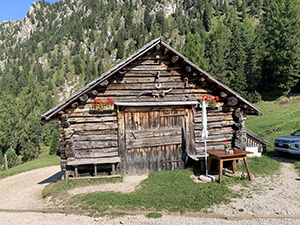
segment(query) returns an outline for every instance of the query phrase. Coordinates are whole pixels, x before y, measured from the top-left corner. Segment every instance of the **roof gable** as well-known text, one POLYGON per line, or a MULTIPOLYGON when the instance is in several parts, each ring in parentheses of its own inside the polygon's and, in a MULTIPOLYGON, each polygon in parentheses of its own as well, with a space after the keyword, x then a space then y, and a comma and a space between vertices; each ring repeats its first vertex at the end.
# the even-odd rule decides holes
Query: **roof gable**
POLYGON ((54 118, 58 113, 66 108, 83 95, 92 90, 98 85, 104 82, 110 77, 118 73, 122 73, 125 67, 138 58, 150 51, 154 48, 160 48, 164 49, 164 53, 173 54, 172 61, 180 61, 188 66, 194 71, 202 76, 210 82, 215 84, 217 87, 230 95, 234 96, 242 102, 244 103, 248 110, 246 111, 256 114, 260 114, 260 110, 255 106, 242 97, 237 93, 211 76, 211 75, 194 64, 181 54, 167 44, 159 38, 154 40, 147 44, 138 51, 130 56, 126 59, 91 82, 84 87, 76 93, 41 116, 43 121, 49 121, 54 118))

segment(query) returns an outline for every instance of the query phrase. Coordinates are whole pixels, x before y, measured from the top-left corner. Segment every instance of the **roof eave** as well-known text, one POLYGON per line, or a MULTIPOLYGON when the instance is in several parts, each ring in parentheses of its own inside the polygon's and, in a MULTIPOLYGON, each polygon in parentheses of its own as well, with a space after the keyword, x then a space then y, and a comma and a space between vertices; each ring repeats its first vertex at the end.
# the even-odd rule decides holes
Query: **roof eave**
POLYGON ((117 72, 123 67, 127 65, 137 58, 139 57, 156 45, 160 43, 161 39, 161 37, 160 37, 150 42, 138 51, 130 56, 114 67, 103 74, 99 77, 95 79, 84 87, 82 88, 76 93, 47 112, 41 116, 41 120, 45 122, 46 122, 50 121, 52 117, 60 111, 64 110, 66 107, 77 99, 83 94, 89 91, 112 75, 113 74, 117 72))
POLYGON ((219 88, 225 90, 239 99, 245 103, 253 109, 256 115, 261 115, 261 113, 260 109, 242 97, 236 92, 227 86, 223 84, 210 75, 210 74, 199 67, 193 63, 184 56, 174 49, 167 44, 163 41, 161 41, 161 45, 162 44, 174 53, 178 55, 180 57, 187 63, 195 69, 201 73, 209 79, 217 84, 219 88))
POLYGON ((55 115, 59 112, 63 110, 70 104, 75 101, 83 94, 89 91, 108 78, 120 70, 121 68, 126 66, 137 58, 145 53, 158 44, 162 44, 166 48, 167 48, 175 54, 179 56, 185 62, 210 80, 218 85, 218 87, 233 95, 243 102, 245 103, 253 109, 249 111, 256 115, 261 115, 260 109, 255 106, 230 88, 220 82, 214 78, 208 73, 193 63, 184 56, 160 39, 162 38, 160 37, 145 45, 145 46, 135 53, 130 56, 126 59, 91 82, 81 89, 76 93, 47 112, 41 116, 41 120, 45 122, 52 120, 55 115))

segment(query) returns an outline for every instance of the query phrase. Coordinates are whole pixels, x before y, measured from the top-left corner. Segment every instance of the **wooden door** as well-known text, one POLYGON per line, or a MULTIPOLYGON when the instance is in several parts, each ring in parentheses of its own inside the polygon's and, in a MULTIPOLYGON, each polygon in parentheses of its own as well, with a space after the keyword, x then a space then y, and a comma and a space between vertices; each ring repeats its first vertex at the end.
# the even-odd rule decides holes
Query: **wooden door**
POLYGON ((125 152, 124 152, 126 168, 126 173, 131 174, 141 174, 155 171, 180 169, 183 164, 182 158, 185 158, 186 134, 186 120, 187 116, 185 108, 144 108, 140 109, 134 108, 126 108, 124 113, 125 137, 125 152))

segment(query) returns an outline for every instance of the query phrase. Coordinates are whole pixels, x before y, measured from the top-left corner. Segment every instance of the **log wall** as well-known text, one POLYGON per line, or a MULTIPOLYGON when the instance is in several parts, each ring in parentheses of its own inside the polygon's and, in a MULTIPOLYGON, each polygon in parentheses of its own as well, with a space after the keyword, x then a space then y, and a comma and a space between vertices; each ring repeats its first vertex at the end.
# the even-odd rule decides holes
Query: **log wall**
MULTIPOLYGON (((129 103, 144 102, 157 102, 158 107, 161 102, 181 102, 196 101, 202 98, 203 95, 216 96, 223 96, 220 101, 220 106, 216 109, 208 109, 208 123, 209 137, 207 141, 209 148, 223 148, 224 141, 227 140, 232 144, 242 139, 242 135, 235 135, 244 128, 243 120, 235 119, 242 117, 235 113, 236 109, 241 103, 234 97, 220 89, 211 81, 203 77, 203 75, 194 71, 188 66, 186 62, 176 59, 176 55, 168 54, 162 49, 153 48, 153 50, 140 57, 114 74, 74 102, 60 114, 60 128, 64 133, 61 137, 61 154, 62 161, 73 158, 79 159, 98 158, 121 157, 121 170, 125 170, 126 159, 126 149, 134 148, 138 147, 139 151, 146 152, 151 148, 157 148, 149 143, 143 146, 142 142, 130 142, 126 128, 123 124, 130 124, 132 119, 125 115, 124 110, 115 106, 113 111, 96 113, 91 113, 90 107, 96 97, 104 101, 108 98, 112 98, 114 102, 125 102, 129 103)), ((203 154, 204 146, 201 136, 202 125, 201 122, 201 108, 198 108, 193 105, 186 105, 185 109, 188 115, 186 121, 188 125, 186 128, 187 149, 190 153, 203 154)), ((179 146, 181 141, 173 138, 167 140, 172 144, 179 146)), ((148 121, 152 121, 154 114, 148 113, 148 121)), ((171 109, 177 106, 160 106, 164 109, 171 109)), ((170 133, 174 132, 179 135, 179 130, 174 130, 170 129, 170 133)), ((154 110, 148 107, 146 110, 154 113, 154 110)), ((139 112, 144 107, 136 107, 139 112)), ((150 123, 157 123, 154 120, 150 123)), ((139 124, 131 125, 133 127, 139 124)))

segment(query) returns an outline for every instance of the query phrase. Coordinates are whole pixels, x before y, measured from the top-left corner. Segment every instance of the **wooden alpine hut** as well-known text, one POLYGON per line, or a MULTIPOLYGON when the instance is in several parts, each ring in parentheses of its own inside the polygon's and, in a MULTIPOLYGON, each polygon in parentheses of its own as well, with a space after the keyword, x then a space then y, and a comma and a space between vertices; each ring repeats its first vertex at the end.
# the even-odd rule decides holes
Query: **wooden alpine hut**
POLYGON ((85 173, 97 175, 104 171, 115 174, 116 169, 124 174, 141 174, 156 171, 182 169, 188 157, 199 160, 204 154, 204 143, 201 137, 201 110, 200 103, 203 98, 219 100, 207 108, 209 136, 207 140, 208 149, 217 149, 224 148, 224 140, 228 141, 231 147, 245 149, 247 144, 251 142, 251 147, 264 145, 260 138, 251 133, 251 137, 247 136, 245 125, 246 114, 260 114, 260 110, 237 93, 194 64, 159 38, 154 40, 126 59, 87 85, 75 94, 41 116, 43 121, 47 122, 54 119, 59 121, 60 136, 61 164, 62 170, 67 170, 66 175, 77 177, 85 173))

